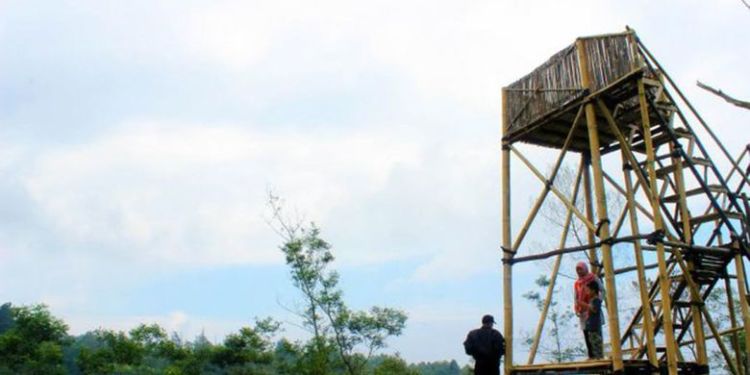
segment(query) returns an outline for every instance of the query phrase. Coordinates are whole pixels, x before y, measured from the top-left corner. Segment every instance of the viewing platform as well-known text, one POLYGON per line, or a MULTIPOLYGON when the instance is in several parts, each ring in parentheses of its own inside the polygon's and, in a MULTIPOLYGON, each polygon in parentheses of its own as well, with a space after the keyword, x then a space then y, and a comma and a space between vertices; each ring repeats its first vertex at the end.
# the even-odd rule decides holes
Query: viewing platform
MULTIPOLYGON (((627 125, 641 123, 637 88, 638 78, 643 77, 647 90, 656 95, 662 87, 657 74, 646 65, 631 32, 577 38, 574 43, 554 55, 546 62, 527 75, 506 87, 508 127, 502 141, 513 143, 517 141, 553 148, 562 148, 566 137, 577 116, 584 125, 576 127, 570 147, 571 151, 585 151, 590 149, 585 118, 579 111, 580 105, 594 98, 602 100, 609 108, 615 108, 613 116, 617 123, 627 125)), ((600 143, 603 148, 616 141, 615 135, 608 129, 607 120, 597 113, 600 143)), ((662 122, 659 118, 669 118, 673 108, 659 108, 662 117, 652 111, 650 124, 655 127, 662 122)))

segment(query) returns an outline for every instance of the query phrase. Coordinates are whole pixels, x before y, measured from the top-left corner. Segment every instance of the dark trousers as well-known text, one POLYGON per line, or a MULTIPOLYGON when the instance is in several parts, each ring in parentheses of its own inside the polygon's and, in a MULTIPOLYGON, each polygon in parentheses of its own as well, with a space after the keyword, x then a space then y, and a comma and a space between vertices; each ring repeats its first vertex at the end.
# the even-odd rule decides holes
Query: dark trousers
POLYGON ((601 330, 597 331, 590 331, 584 330, 583 332, 587 349, 588 358, 593 359, 598 359, 603 358, 603 348, 602 335, 601 330))
POLYGON ((478 360, 475 362, 474 373, 476 375, 499 375, 500 371, 499 370, 499 361, 478 360))

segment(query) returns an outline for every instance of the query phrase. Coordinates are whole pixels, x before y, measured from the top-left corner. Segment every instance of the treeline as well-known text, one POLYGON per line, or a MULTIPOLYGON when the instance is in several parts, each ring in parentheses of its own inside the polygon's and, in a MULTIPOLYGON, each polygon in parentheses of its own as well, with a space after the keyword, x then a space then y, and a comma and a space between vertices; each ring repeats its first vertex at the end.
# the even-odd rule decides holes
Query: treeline
MULTIPOLYGON (((54 317, 45 305, 17 306, 6 303, 0 307, 0 374, 264 374, 347 374, 348 370, 331 342, 326 345, 327 357, 326 368, 320 368, 319 347, 312 348, 312 341, 306 343, 283 339, 273 340, 279 330, 279 324, 271 319, 257 320, 253 327, 244 327, 226 337, 223 342, 212 343, 203 334, 188 342, 175 334, 169 335, 165 329, 155 324, 142 324, 127 332, 100 329, 77 336, 68 335, 68 327, 61 319, 54 317)), ((378 375, 402 374, 457 375, 470 372, 467 367, 463 372, 455 361, 409 364, 397 355, 377 355, 367 360, 359 373, 378 375)))
POLYGON ((222 342, 212 343, 202 334, 189 342, 155 324, 142 324, 127 332, 100 329, 77 336, 69 335, 66 323, 53 316, 45 305, 13 306, 8 302, 0 307, 0 375, 11 374, 181 374, 326 375, 331 374, 354 375, 455 375, 472 373, 468 366, 461 369, 455 361, 409 364, 397 355, 376 354, 386 347, 387 340, 402 333, 407 321, 406 313, 396 308, 373 306, 366 310, 353 310, 347 304, 339 284, 340 276, 331 266, 334 259, 330 244, 320 237, 320 229, 313 224, 306 225, 294 220, 286 220, 279 197, 271 195, 268 202, 273 215, 269 223, 283 240, 280 250, 284 255, 292 283, 299 292, 299 311, 294 311, 311 337, 305 341, 278 339, 281 324, 270 318, 257 320, 253 326, 244 327, 226 336, 222 342))

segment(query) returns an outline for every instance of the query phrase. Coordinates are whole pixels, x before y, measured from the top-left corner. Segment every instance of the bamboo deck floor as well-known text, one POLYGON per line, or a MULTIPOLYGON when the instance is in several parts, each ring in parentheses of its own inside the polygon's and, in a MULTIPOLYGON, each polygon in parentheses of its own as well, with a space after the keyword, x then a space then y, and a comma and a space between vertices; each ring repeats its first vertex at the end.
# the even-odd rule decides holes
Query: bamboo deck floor
MULTIPOLYGON (((513 367, 511 374, 515 375, 538 374, 615 374, 612 370, 612 360, 608 359, 601 360, 591 360, 576 362, 535 364, 531 365, 518 365, 513 367)), ((661 374, 667 374, 666 364, 657 370, 652 369, 647 360, 624 360, 624 370, 623 374, 631 375, 660 373, 661 374)), ((707 374, 708 370, 699 366, 693 362, 678 362, 678 373, 686 375, 701 374, 707 374)))

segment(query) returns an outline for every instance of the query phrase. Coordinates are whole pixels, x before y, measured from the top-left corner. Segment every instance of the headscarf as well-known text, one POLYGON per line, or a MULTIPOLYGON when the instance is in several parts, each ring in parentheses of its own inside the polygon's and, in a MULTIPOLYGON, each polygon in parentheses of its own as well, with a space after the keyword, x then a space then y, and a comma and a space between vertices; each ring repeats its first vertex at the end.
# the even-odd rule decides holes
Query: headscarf
POLYGON ((582 261, 577 263, 576 269, 581 268, 585 271, 585 275, 581 276, 576 280, 574 284, 575 296, 575 312, 581 315, 587 315, 587 311, 584 307, 582 303, 588 304, 592 298, 585 291, 586 286, 592 281, 596 280, 596 275, 590 272, 586 263, 582 261))

